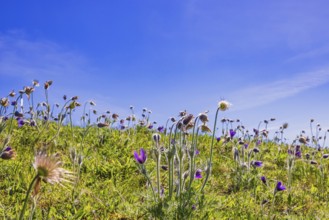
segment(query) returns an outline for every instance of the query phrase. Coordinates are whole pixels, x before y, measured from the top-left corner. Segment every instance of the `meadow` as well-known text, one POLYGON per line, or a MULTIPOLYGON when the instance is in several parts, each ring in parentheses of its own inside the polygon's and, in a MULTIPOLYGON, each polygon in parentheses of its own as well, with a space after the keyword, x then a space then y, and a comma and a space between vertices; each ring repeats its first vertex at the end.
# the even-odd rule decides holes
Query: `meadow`
POLYGON ((35 81, 17 92, 13 91, 2 95, 0 106, 0 142, 2 146, 0 165, 0 218, 5 219, 325 219, 329 219, 328 198, 328 188, 329 156, 326 144, 327 131, 310 118, 310 128, 306 131, 296 131, 296 139, 289 143, 284 142, 285 131, 290 127, 286 122, 275 132, 267 130, 269 126, 276 118, 261 119, 258 128, 247 128, 238 120, 222 118, 221 113, 230 110, 230 103, 224 100, 214 103, 215 118, 210 119, 205 111, 195 115, 183 110, 163 123, 152 121, 152 112, 147 109, 136 110, 131 106, 129 116, 114 112, 97 112, 97 100, 80 103, 78 96, 70 97, 63 96, 61 103, 49 103, 48 96, 52 89, 56 89, 51 81, 41 83, 35 81), (44 96, 37 98, 42 102, 34 103, 36 90, 43 91, 44 96), (80 125, 73 122, 75 117, 80 118, 80 125), (77 116, 77 109, 81 109, 82 115, 77 116), (211 122, 213 127, 207 125, 211 122))

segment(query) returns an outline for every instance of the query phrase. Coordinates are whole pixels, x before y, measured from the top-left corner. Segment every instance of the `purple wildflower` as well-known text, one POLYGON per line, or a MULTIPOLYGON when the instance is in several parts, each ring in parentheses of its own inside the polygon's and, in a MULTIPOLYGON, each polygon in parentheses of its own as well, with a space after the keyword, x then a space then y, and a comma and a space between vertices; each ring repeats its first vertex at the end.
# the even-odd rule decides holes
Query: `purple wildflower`
POLYGON ((218 143, 221 139, 221 137, 218 137, 216 139, 218 143))
POLYGON ((247 149, 249 145, 247 142, 245 145, 244 143, 244 148, 247 149))
POLYGON ((23 119, 21 118, 19 118, 17 119, 18 127, 22 127, 25 123, 23 119))
POLYGON ((261 178, 260 178, 262 182, 266 185, 267 185, 267 181, 265 176, 261 176, 261 178))
POLYGON ((258 153, 260 152, 260 149, 256 147, 254 149, 253 147, 253 152, 258 153))
POLYGON ((295 155, 297 158, 301 158, 301 151, 297 151, 296 150, 295 155))
POLYGON ((260 131, 254 128, 253 131, 255 134, 255 136, 258 136, 259 132, 260 131))
POLYGON ((230 131, 230 137, 233 138, 235 136, 236 132, 232 129, 230 129, 229 133, 230 131))
POLYGON ((200 151, 196 149, 195 151, 195 155, 199 155, 200 153, 200 151))
POLYGON ((162 133, 163 131, 164 133, 165 128, 164 130, 164 126, 160 126, 157 128, 158 132, 162 133))
POLYGON ((201 179, 202 177, 202 173, 201 175, 202 170, 201 169, 197 169, 195 173, 195 178, 197 179, 201 179))
POLYGON ((323 158, 326 159, 329 157, 329 154, 323 154, 323 158))
POLYGON ((140 164, 144 164, 147 158, 145 150, 142 148, 140 150, 140 155, 138 155, 138 154, 135 150, 134 152, 134 156, 136 161, 140 164))
POLYGON ((275 189, 276 193, 277 191, 281 191, 286 190, 286 188, 282 183, 281 181, 278 181, 275 189))
POLYGON ((21 113, 17 111, 15 111, 14 116, 20 118, 24 116, 23 113, 21 113))
POLYGON ((255 167, 261 167, 263 164, 263 162, 261 161, 252 161, 252 165, 255 167))

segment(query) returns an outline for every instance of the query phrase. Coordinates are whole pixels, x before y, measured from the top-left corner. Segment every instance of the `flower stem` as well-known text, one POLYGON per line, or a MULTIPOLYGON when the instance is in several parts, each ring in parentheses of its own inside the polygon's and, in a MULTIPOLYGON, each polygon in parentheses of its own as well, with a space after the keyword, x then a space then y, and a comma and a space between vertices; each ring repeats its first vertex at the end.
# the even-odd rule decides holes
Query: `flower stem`
POLYGON ((26 196, 24 202, 23 208, 20 214, 19 220, 22 220, 24 216, 25 208, 26 210, 27 201, 29 197, 29 195, 34 185, 34 184, 39 177, 38 173, 33 179, 29 186, 28 190, 26 194, 26 196))
POLYGON ((146 172, 145 170, 145 173, 142 172, 145 176, 147 179, 147 180, 149 183, 152 190, 153 195, 156 202, 156 195, 154 191, 152 183, 149 177, 146 172))
POLYGON ((210 169, 206 172, 206 176, 205 179, 201 188, 201 191, 202 193, 207 182, 211 172, 212 161, 213 147, 214 143, 214 139, 216 128, 217 120, 219 109, 218 107, 216 113, 215 118, 213 132, 211 146, 210 150, 210 154, 209 158, 208 167, 207 169, 210 169))

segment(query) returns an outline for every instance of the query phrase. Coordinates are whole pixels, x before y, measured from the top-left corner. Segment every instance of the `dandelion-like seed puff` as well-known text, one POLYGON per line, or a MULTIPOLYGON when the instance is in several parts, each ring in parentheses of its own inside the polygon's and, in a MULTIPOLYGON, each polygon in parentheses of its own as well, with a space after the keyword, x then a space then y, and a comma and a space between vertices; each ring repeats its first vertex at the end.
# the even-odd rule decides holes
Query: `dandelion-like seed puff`
POLYGON ((34 169, 37 171, 37 175, 44 181, 51 184, 56 184, 54 183, 60 184, 63 182, 71 182, 71 180, 75 178, 74 177, 73 173, 61 167, 62 163, 57 155, 53 155, 49 156, 47 154, 40 152, 35 156, 35 160, 33 164, 34 169))
POLYGON ((218 108, 222 111, 225 111, 229 109, 232 105, 232 104, 225 100, 221 100, 218 104, 218 108))
POLYGON ((62 186, 64 182, 68 183, 72 183, 72 181, 75 177, 73 173, 61 167, 62 163, 57 155, 53 155, 49 156, 43 152, 38 152, 34 159, 33 167, 38 172, 30 184, 25 197, 24 204, 22 210, 20 214, 20 220, 24 218, 24 215, 27 203, 28 198, 31 191, 33 188, 33 196, 36 196, 39 192, 41 185, 41 180, 47 183, 54 184, 58 184, 62 186))

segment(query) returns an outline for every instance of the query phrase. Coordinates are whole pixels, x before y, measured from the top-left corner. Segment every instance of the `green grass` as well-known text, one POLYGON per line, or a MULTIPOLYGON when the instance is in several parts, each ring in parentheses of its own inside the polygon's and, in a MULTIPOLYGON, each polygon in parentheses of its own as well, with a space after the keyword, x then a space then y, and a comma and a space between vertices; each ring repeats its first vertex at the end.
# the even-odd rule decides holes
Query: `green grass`
MULTIPOLYGON (((263 161, 263 167, 247 170, 237 165, 233 158, 233 147, 242 148, 234 140, 227 143, 215 141, 212 173, 203 193, 199 192, 203 180, 196 180, 193 184, 193 196, 190 203, 197 205, 195 210, 190 209, 180 210, 179 203, 174 199, 168 201, 167 197, 156 204, 152 199, 152 193, 145 178, 139 171, 132 152, 142 147, 147 150, 148 158, 145 164, 151 177, 155 182, 156 165, 150 153, 153 146, 152 139, 152 131, 143 127, 122 131, 112 129, 92 127, 83 139, 83 128, 73 127, 73 136, 70 126, 65 126, 61 128, 58 138, 53 139, 56 133, 56 126, 51 122, 43 132, 38 132, 35 127, 24 126, 19 128, 15 125, 11 135, 9 145, 17 151, 17 157, 13 160, 0 160, 0 217, 4 219, 16 219, 22 208, 24 198, 29 184, 36 173, 32 166, 36 152, 44 149, 49 153, 58 153, 64 163, 64 168, 81 174, 77 183, 65 188, 58 185, 52 185, 42 182, 33 219, 185 219, 182 212, 192 219, 329 219, 328 200, 328 177, 329 163, 328 159, 321 159, 322 153, 306 146, 302 147, 302 159, 295 159, 295 164, 291 172, 291 186, 288 190, 288 146, 283 145, 278 152, 278 144, 271 142, 260 145, 260 151, 256 156, 258 160, 263 161), (79 154, 83 155, 83 163, 81 167, 72 161, 69 154, 72 148, 79 154), (274 203, 273 192, 276 181, 282 181, 287 190, 276 193, 274 203), (314 158, 319 164, 313 165, 304 157, 306 153, 314 154, 314 158), (262 183, 260 178, 263 174, 268 179, 268 186, 262 183), (262 205, 262 200, 269 201, 262 205)), ((198 147, 200 154, 197 159, 197 165, 203 167, 206 163, 210 148, 211 137, 205 136, 198 136, 198 147)), ((31 196, 25 215, 26 219, 30 216, 33 205, 33 200, 31 196)), ((167 173, 162 171, 161 179, 166 192, 167 173)), ((0 135, 0 143, 5 142, 8 127, 0 135)), ((169 138, 162 136, 162 144, 169 138)))
MULTIPOLYGON (((108 113, 100 115, 94 109, 95 104, 89 101, 82 105, 83 111, 81 122, 84 126, 73 126, 73 114, 80 105, 77 97, 65 98, 63 106, 51 107, 48 101, 48 90, 53 81, 49 81, 44 84, 46 102, 37 105, 33 104, 33 92, 36 87, 36 82, 30 87, 25 87, 17 96, 12 93, 0 101, 0 143, 3 147, 0 162, 0 219, 17 219, 21 212, 25 219, 249 219, 329 219, 328 201, 329 197, 328 183, 329 159, 322 158, 327 149, 316 149, 308 146, 317 146, 321 139, 325 139, 328 131, 320 138, 321 128, 317 126, 312 141, 301 140, 301 158, 287 152, 295 148, 298 140, 290 146, 282 143, 286 123, 281 127, 273 141, 267 139, 267 121, 264 129, 259 136, 249 136, 240 122, 222 121, 223 134, 220 141, 213 141, 211 136, 202 134, 201 130, 206 130, 207 114, 203 114, 193 117, 185 112, 180 112, 181 116, 174 124, 168 120, 168 130, 172 126, 174 132, 172 136, 161 133, 160 143, 152 138, 156 130, 150 128, 150 112, 144 109, 142 118, 136 118, 132 107, 130 116, 121 122, 126 126, 123 130, 115 129, 121 119, 118 115, 108 113), (28 193, 31 182, 41 175, 32 165, 38 152, 47 152, 48 155, 57 154, 62 162, 63 168, 73 172, 75 177, 72 183, 63 185, 42 182, 38 193, 28 193), (145 164, 138 164, 133 156, 134 151, 139 152, 142 147, 146 150, 147 158, 145 164), (16 151, 16 158, 7 160, 4 155, 7 145, 16 151), (208 182, 205 181, 209 167, 209 156, 213 148, 211 174, 208 182), (168 165, 168 170, 157 169, 157 158, 161 158, 160 165, 168 165), (18 127, 16 117, 25 118, 26 125, 18 127), (275 190, 278 180, 287 188, 283 191, 275 190), (202 169, 202 179, 193 178, 197 169, 202 169), (231 139, 229 128, 239 125, 234 130, 238 133, 231 139), (28 197, 26 210, 22 212, 26 194, 28 197), (259 148, 259 153, 252 153, 255 146, 259 148), (22 98, 28 106, 20 106, 22 98), (17 104, 10 106, 12 100, 17 100, 17 104), (266 177, 266 185, 261 180, 262 176, 266 177), (262 167, 251 166, 260 162, 262 167), (195 155, 195 148, 199 151, 200 155, 195 155), (33 121, 38 126, 29 126, 33 121), (245 142, 249 144, 248 149, 244 147, 245 142), (9 120, 4 120, 4 116, 8 116, 9 120), (257 141, 263 142, 258 146, 257 141), (206 183, 203 191, 201 187, 206 183)), ((225 101, 220 101, 216 112, 227 110, 231 104, 225 101)), ((32 189, 36 189, 37 183, 32 189)))

